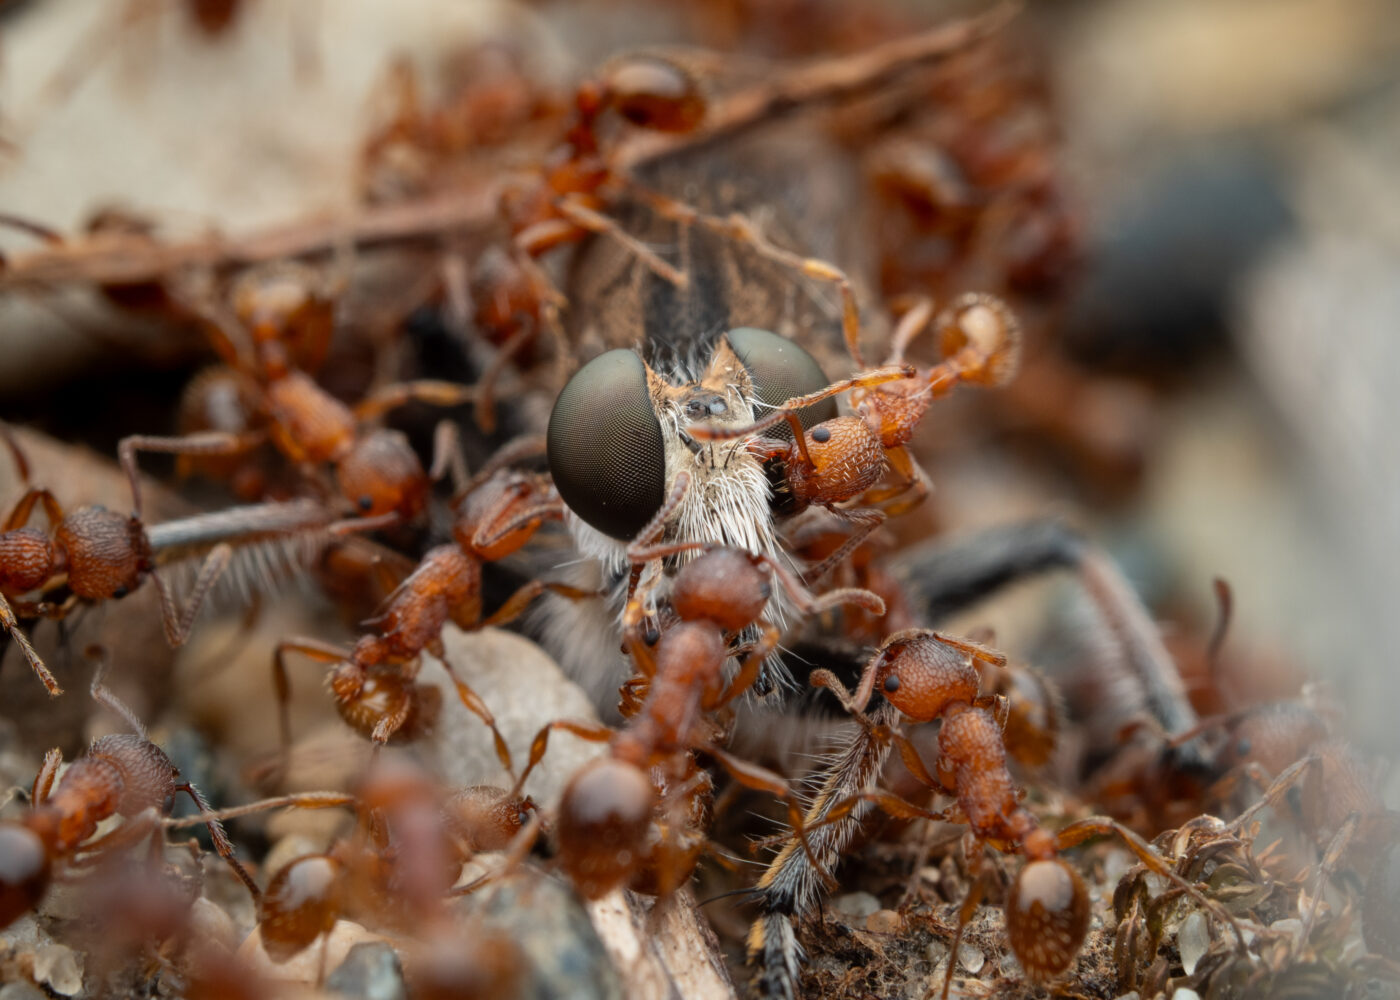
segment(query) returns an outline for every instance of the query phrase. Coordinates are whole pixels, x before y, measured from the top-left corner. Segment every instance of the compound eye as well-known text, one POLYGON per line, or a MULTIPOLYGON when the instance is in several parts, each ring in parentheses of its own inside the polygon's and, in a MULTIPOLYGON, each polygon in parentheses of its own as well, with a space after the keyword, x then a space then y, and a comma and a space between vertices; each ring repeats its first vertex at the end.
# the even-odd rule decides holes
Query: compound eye
POLYGON ((571 510, 590 526, 616 539, 631 540, 664 503, 665 453, 661 429, 648 393, 645 365, 633 351, 619 349, 604 353, 581 368, 563 388, 552 411, 547 434, 548 461, 557 491, 571 510))
MULTIPOLYGON (((830 383, 814 358, 797 344, 773 333, 755 328, 737 328, 726 335, 730 345, 753 379, 756 397, 763 405, 755 415, 760 417, 767 408, 778 406, 789 399, 821 390, 830 383)), ((839 414, 834 397, 797 412, 803 429, 809 429, 839 414)), ((791 440, 791 431, 785 422, 765 432, 769 436, 786 440, 791 440)))

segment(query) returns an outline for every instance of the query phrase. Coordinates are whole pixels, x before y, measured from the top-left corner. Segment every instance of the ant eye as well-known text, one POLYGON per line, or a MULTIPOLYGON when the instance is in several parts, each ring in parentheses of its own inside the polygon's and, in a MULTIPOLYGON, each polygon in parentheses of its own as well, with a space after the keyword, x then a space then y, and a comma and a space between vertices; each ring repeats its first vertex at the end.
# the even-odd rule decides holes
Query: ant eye
MULTIPOLYGON (((730 345, 753 379, 757 401, 770 407, 778 406, 789 399, 821 390, 830 384, 817 362, 809 353, 795 343, 773 333, 755 328, 739 328, 730 331, 726 336, 730 345)), ((835 399, 828 399, 797 412, 804 431, 838 415, 835 399)), ((791 431, 785 422, 765 432, 769 436, 785 440, 791 440, 791 431)))
POLYGON ((373 498, 368 495, 363 495, 359 497, 357 502, 360 509, 364 511, 369 511, 373 506, 373 498))
POLYGON ((551 414, 547 436, 548 462, 559 495, 576 515, 599 531, 621 541, 633 538, 665 501, 665 452, 660 426, 650 399, 643 362, 633 351, 619 349, 604 353, 581 368, 562 389, 551 414))
POLYGON ((898 691, 900 687, 900 681, 897 675, 892 674, 886 677, 883 687, 885 691, 892 693, 898 691))
POLYGON ((120 586, 112 592, 112 597, 115 599, 120 599, 125 597, 129 591, 128 587, 124 586, 120 586))

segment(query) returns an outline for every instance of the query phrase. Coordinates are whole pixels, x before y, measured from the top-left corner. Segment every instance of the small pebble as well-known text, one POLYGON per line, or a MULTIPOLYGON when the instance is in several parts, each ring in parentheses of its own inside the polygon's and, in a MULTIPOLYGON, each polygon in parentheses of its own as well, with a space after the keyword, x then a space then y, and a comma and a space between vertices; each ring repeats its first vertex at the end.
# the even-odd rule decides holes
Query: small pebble
POLYGON ((880 909, 866 917, 866 929, 872 933, 891 934, 899 933, 902 929, 904 921, 901 915, 897 911, 886 909, 880 909))
POLYGON ((962 944, 959 949, 958 956, 959 963, 969 974, 976 975, 984 966, 986 958, 984 952, 974 946, 967 944, 962 944))
POLYGON ((937 940, 930 941, 925 950, 925 955, 932 966, 940 966, 946 959, 949 950, 948 945, 941 941, 937 940))
POLYGON ((918 877, 931 885, 936 885, 942 880, 942 873, 939 868, 930 865, 922 867, 918 871, 918 877))
POLYGON ((383 942, 369 942, 355 945, 341 964, 327 979, 325 985, 327 990, 355 1000, 406 1000, 407 994, 401 963, 392 947, 383 942))
POLYGON ((189 923, 192 935, 197 940, 215 942, 230 952, 237 948, 239 941, 239 933, 232 919, 221 907, 201 896, 192 905, 189 916, 189 923))
POLYGON ((865 892, 854 892, 841 895, 832 900, 832 908, 846 916, 864 919, 882 908, 878 899, 872 894, 865 892))
POLYGON ((1171 996, 1171 1000, 1200 1000, 1200 995, 1194 990, 1186 987, 1182 987, 1175 990, 1171 996))
POLYGON ((34 974, 36 981, 58 994, 71 997, 82 989, 82 966, 80 956, 67 946, 51 942, 37 949, 34 954, 34 974))
POLYGON ((1136 991, 1132 991, 1121 995, 1114 1000, 1140 1000, 1140 994, 1136 991))
POLYGON ((1193 974, 1200 960, 1207 952, 1210 943, 1205 916, 1199 912, 1193 912, 1182 922, 1177 935, 1177 942, 1184 971, 1188 976, 1193 974))

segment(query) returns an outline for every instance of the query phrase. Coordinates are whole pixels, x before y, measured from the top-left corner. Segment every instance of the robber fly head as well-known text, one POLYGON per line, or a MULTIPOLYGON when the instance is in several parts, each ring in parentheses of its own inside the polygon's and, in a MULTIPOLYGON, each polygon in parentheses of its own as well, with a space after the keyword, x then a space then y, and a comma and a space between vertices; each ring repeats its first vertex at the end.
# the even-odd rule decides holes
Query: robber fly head
MULTIPOLYGON (((691 486, 663 534, 668 540, 713 542, 771 554, 778 549, 773 533, 769 483, 761 463, 738 442, 699 442, 686 432, 694 424, 741 426, 789 398, 822 389, 828 382, 817 362, 794 342, 764 330, 740 327, 718 339, 700 371, 686 371, 682 365, 662 376, 632 350, 609 350, 582 367, 559 394, 548 429, 549 464, 559 493, 579 521, 577 533, 586 552, 609 561, 621 559, 622 549, 660 509, 682 469, 690 474, 691 486)), ((831 400, 802 412, 801 420, 809 427, 836 414, 831 400)))

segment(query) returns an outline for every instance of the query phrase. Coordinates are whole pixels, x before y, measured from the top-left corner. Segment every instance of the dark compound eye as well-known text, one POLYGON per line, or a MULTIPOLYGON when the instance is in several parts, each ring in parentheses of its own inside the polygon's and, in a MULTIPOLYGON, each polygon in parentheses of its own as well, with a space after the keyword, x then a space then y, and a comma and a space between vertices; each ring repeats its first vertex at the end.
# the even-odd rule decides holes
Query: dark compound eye
POLYGON ((660 426, 650 401, 643 361, 631 350, 611 350, 590 361, 573 376, 558 396, 549 423, 547 441, 549 466, 560 496, 575 514, 600 532, 621 540, 631 540, 664 502, 665 454, 660 426))
MULTIPOLYGON (((726 335, 730 345, 753 379, 757 398, 769 407, 778 406, 789 399, 821 390, 830 384, 814 358, 797 344, 770 332, 755 328, 737 328, 726 335)), ((834 397, 800 411, 798 416, 805 430, 839 415, 834 397)), ((784 422, 765 432, 770 437, 791 440, 791 430, 784 422)), ((763 416, 761 408, 754 416, 763 416)))

